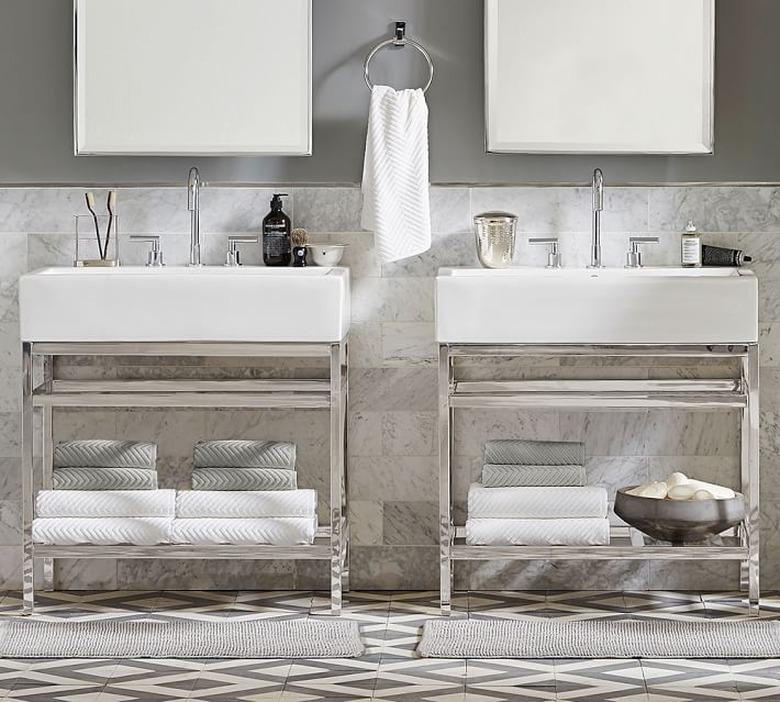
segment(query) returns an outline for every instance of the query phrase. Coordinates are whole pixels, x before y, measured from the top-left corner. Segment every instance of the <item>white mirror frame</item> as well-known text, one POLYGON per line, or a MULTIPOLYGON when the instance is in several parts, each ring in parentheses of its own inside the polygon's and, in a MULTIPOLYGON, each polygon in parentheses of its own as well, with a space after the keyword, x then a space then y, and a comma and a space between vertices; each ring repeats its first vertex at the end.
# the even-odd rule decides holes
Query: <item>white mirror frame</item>
POLYGON ((210 156, 311 155, 312 146, 312 17, 311 0, 97 0, 73 0, 73 55, 74 155, 210 156), (269 68, 269 57, 287 42, 286 49, 300 52, 287 60, 289 75, 275 76, 269 68), (107 22, 112 5, 117 17, 129 19, 123 27, 107 22), (269 100, 278 106, 283 119, 269 113, 269 100), (282 31, 272 32, 270 15, 282 24, 282 31), (199 102, 191 97, 199 93, 219 98, 199 102), (155 106, 165 118, 154 122, 155 106), (139 95, 140 108, 134 112, 133 100, 139 95), (244 41, 218 40, 241 35, 244 41), (123 83, 122 69, 126 69, 127 83, 123 83))
POLYGON ((715 0, 492 0, 485 0, 485 128, 486 152, 495 153, 707 154, 713 152, 714 130, 714 60, 715 0), (679 25, 671 24, 675 37, 640 30, 653 25, 652 21, 642 22, 642 12, 648 19, 679 11, 684 8, 679 25), (636 73, 620 72, 621 66, 636 66, 641 62, 646 75, 664 76, 665 80, 645 81, 637 90, 636 73), (615 49, 632 60, 609 63, 610 38, 615 37, 615 49), (630 87, 615 90, 615 103, 610 105, 604 89, 614 85, 630 87), (623 14, 639 20, 632 26, 615 26, 623 14), (674 61, 687 52, 686 72, 674 61), (640 53, 639 47, 657 46, 657 52, 640 53), (588 25, 604 32, 599 36, 588 35, 588 25), (635 102, 627 107, 628 95, 634 95, 635 102), (571 66, 583 65, 582 71, 570 71, 571 66), (501 61, 504 67, 514 64, 501 75, 501 61), (526 34, 518 27, 525 24, 526 34))

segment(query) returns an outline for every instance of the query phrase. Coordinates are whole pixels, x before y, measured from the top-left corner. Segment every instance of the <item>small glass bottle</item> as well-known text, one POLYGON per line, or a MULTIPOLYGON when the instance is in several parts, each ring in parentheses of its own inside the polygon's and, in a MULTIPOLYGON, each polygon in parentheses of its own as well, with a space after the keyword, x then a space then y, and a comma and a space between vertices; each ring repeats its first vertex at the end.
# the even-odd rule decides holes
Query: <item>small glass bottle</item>
POLYGON ((700 267, 702 264, 702 253, 701 237, 692 220, 690 220, 681 236, 681 267, 700 267))
POLYGON ((275 193, 271 201, 271 210, 262 221, 262 246, 263 260, 266 266, 289 266, 291 261, 291 220, 282 210, 282 198, 287 193, 275 193))

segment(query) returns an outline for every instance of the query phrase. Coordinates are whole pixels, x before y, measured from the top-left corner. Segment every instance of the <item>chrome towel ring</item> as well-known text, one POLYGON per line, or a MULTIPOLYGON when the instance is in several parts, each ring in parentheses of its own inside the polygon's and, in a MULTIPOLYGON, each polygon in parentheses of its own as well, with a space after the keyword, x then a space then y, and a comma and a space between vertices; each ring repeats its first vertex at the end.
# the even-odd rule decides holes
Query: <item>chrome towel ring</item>
POLYGON ((432 58, 426 49, 420 44, 414 40, 406 37, 406 22, 400 21, 395 23, 395 33, 394 37, 383 41, 374 46, 368 54, 364 62, 364 80, 370 90, 374 87, 369 75, 369 64, 373 57, 383 48, 391 45, 401 47, 408 45, 413 47, 422 54, 428 64, 429 72, 428 80, 422 89, 425 93, 431 85, 434 75, 434 66, 432 58))

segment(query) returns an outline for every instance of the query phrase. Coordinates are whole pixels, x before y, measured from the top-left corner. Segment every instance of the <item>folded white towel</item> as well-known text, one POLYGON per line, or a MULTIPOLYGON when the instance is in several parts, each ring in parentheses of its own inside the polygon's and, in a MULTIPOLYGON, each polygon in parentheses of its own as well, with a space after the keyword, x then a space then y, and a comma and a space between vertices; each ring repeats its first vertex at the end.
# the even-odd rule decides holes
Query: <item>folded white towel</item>
POLYGON ((529 519, 604 518, 607 514, 608 502, 606 489, 597 486, 575 487, 484 487, 479 484, 471 484, 468 495, 468 518, 517 518, 529 519))
POLYGON ((72 517, 96 518, 103 517, 173 517, 175 513, 176 491, 168 489, 156 490, 41 490, 36 495, 36 516, 45 518, 72 517))
POLYGON ((171 527, 174 520, 170 518, 127 517, 98 518, 37 518, 33 520, 33 542, 50 545, 77 545, 81 544, 114 545, 124 544, 139 545, 151 545, 169 543, 171 527))
POLYGON ((610 540, 609 519, 471 519, 466 520, 466 544, 471 545, 524 545, 531 546, 564 545, 581 546, 608 545, 610 540))
POLYGON ((428 110, 423 91, 419 89, 396 90, 388 86, 373 86, 370 102, 362 187, 363 197, 362 228, 374 231, 374 240, 381 262, 390 262, 420 254, 431 247, 428 146, 428 110))
POLYGON ((180 518, 246 518, 269 517, 300 517, 315 516, 317 507, 317 494, 315 490, 305 489, 277 491, 208 491, 202 490, 178 491, 176 497, 176 516, 180 518))
POLYGON ((257 544, 287 546, 313 543, 317 527, 317 517, 300 517, 298 518, 266 518, 244 519, 222 518, 190 518, 173 520, 171 530, 172 543, 183 544, 257 544))

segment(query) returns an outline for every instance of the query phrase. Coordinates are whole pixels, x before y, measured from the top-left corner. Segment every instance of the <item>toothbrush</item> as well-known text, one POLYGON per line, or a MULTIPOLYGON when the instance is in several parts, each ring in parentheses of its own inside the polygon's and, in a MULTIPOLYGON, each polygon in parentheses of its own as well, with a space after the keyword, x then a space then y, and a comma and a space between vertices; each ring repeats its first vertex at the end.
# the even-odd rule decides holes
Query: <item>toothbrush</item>
POLYGON ((101 257, 104 261, 107 256, 109 242, 110 238, 115 215, 116 198, 117 194, 115 190, 111 190, 108 194, 107 201, 107 210, 109 214, 107 229, 103 251, 101 253, 101 257))
POLYGON ((98 218, 95 209, 95 200, 92 192, 86 192, 85 197, 87 206, 93 218, 99 255, 103 258, 103 253, 98 218))

